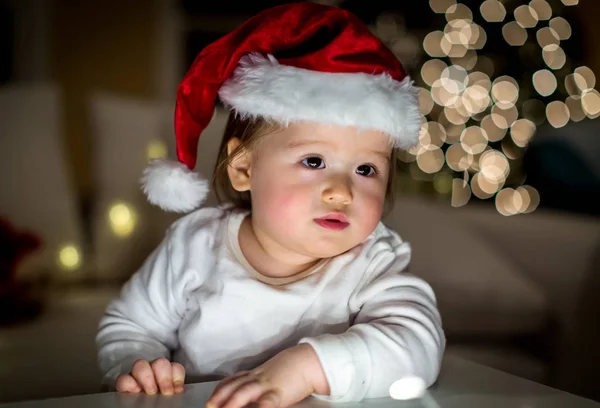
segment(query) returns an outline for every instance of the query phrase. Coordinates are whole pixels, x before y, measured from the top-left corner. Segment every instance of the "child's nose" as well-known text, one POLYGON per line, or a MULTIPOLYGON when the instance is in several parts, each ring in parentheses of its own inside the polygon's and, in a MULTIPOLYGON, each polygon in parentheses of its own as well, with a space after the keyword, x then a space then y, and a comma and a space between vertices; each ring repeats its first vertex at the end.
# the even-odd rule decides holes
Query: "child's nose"
POLYGON ((335 178, 337 179, 330 180, 330 182, 323 191, 322 196, 323 201, 330 204, 337 204, 348 205, 352 202, 353 198, 351 187, 349 181, 345 180, 341 178, 335 178))

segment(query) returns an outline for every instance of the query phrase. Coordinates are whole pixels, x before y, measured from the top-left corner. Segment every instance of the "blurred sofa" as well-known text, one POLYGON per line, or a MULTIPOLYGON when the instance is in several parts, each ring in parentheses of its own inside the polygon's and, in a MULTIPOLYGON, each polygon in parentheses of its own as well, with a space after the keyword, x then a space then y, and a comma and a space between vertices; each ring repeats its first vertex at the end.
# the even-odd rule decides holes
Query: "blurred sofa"
MULTIPOLYGON (((447 202, 415 196, 402 196, 383 221, 413 245, 413 257, 410 272, 427 279, 436 292, 448 340, 448 352, 539 382, 598 399, 595 371, 600 361, 594 339, 600 339, 595 314, 600 302, 596 301, 600 267, 600 223, 598 219, 539 209, 531 214, 509 217, 500 216, 490 204, 473 204, 460 209, 451 208, 447 202)), ((94 276, 100 284, 92 287, 65 287, 49 294, 45 313, 36 320, 20 326, 0 329, 0 402, 98 392, 100 377, 97 371, 94 338, 97 323, 108 302, 118 294, 118 286, 110 284, 127 278, 135 268, 130 260, 142 260, 159 241, 172 218, 146 205, 140 195, 137 179, 144 165, 144 160, 131 161, 148 140, 161 136, 170 144, 171 130, 156 120, 154 129, 132 126, 131 116, 118 114, 129 106, 140 122, 164 113, 165 123, 170 121, 170 108, 105 96, 90 104, 95 145, 111 135, 131 136, 136 143, 121 143, 119 155, 109 155, 110 149, 98 149, 104 156, 96 159, 96 171, 100 174, 116 173, 120 175, 111 186, 111 177, 104 177, 92 214, 98 221, 105 218, 106 203, 125 198, 136 210, 140 219, 153 226, 126 239, 111 236, 105 229, 104 221, 91 222, 90 263, 83 272, 94 276), (118 171, 120 165, 139 166, 125 171, 118 171), (145 141, 142 136, 152 132, 151 138, 145 141)), ((219 110, 200 140, 198 169, 210 178, 227 112, 219 110)))

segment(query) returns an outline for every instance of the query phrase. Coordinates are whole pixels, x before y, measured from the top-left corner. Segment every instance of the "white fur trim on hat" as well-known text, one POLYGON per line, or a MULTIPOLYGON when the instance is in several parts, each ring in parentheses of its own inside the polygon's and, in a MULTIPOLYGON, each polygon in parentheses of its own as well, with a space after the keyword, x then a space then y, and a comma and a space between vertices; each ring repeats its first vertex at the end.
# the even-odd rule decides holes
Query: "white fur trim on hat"
POLYGON ((223 102, 236 110, 240 115, 254 117, 259 116, 272 119, 285 124, 300 120, 344 126, 354 126, 360 129, 374 129, 389 134, 398 148, 409 148, 417 143, 421 124, 421 118, 418 101, 417 89, 408 77, 400 82, 393 79, 387 74, 372 75, 361 73, 329 73, 298 68, 279 64, 273 56, 264 57, 258 54, 248 54, 242 58, 232 77, 223 84, 219 91, 219 96, 223 102))
POLYGON ((187 212, 193 210, 201 205, 207 197, 209 192, 209 185, 208 180, 204 179, 200 174, 191 170, 182 163, 163 159, 154 159, 151 163, 145 170, 141 181, 143 190, 147 197, 149 202, 160 207, 164 210, 178 212, 187 212))

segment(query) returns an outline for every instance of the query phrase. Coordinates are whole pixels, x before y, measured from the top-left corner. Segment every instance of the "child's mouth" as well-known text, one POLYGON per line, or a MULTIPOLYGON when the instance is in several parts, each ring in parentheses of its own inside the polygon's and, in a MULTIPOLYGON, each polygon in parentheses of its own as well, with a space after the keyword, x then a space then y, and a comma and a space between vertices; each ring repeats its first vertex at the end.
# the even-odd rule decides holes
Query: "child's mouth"
POLYGON ((332 230, 342 230, 348 227, 350 223, 346 219, 346 217, 340 214, 341 215, 327 216, 322 218, 314 219, 317 224, 324 228, 332 230))

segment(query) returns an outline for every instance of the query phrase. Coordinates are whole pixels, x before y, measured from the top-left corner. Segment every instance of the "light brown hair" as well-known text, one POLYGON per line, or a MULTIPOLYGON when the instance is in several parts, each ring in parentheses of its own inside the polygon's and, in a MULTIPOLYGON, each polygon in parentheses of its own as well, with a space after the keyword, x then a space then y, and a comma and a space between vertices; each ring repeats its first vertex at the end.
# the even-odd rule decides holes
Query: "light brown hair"
MULTIPOLYGON (((239 208, 251 209, 251 200, 249 192, 240 192, 233 189, 229 179, 227 169, 233 159, 244 150, 250 151, 263 136, 281 128, 280 124, 261 118, 244 118, 232 111, 229 116, 219 150, 216 164, 214 169, 212 183, 213 189, 219 202, 230 202, 239 208), (240 139, 240 145, 228 155, 228 143, 233 138, 240 139)), ((394 198, 397 151, 393 148, 391 156, 385 199, 385 212, 390 211, 394 203, 394 198)))

